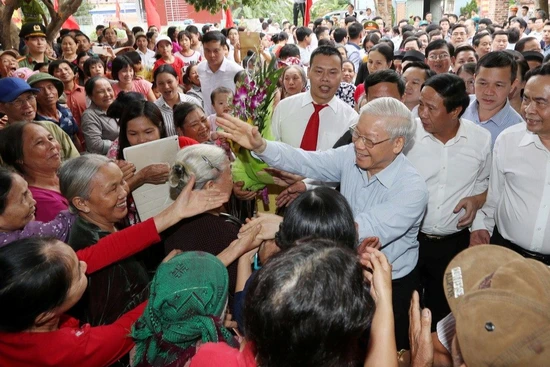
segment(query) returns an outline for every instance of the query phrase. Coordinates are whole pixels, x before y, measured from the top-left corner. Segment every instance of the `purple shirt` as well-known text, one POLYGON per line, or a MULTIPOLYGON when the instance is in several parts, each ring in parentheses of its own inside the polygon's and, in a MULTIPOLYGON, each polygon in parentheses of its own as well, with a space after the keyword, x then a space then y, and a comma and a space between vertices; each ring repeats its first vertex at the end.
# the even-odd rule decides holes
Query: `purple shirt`
POLYGON ((34 236, 47 237, 54 237, 66 243, 68 239, 71 228, 77 216, 65 210, 59 213, 54 220, 48 222, 32 221, 27 224, 23 229, 10 232, 0 232, 0 247, 8 244, 14 241, 34 236))

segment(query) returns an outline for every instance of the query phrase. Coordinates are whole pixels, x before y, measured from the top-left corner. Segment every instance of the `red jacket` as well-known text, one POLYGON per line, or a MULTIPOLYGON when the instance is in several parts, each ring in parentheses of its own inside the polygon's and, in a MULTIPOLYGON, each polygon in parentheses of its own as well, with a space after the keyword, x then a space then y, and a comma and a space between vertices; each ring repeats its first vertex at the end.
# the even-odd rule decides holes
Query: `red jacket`
MULTIPOLYGON (((123 315, 113 324, 96 327, 92 327, 88 324, 80 326, 79 320, 66 315, 61 318, 58 330, 50 332, 34 332, 0 333, 0 366, 18 367, 22 366, 37 367, 42 366, 77 367, 95 367, 108 366, 130 351, 134 344, 133 340, 129 336, 131 326, 141 315, 145 307, 145 302, 123 315)), ((87 273, 89 274, 138 252, 152 244, 161 241, 152 218, 151 219, 105 237, 96 244, 81 250, 76 253, 79 259, 87 263, 87 273)))

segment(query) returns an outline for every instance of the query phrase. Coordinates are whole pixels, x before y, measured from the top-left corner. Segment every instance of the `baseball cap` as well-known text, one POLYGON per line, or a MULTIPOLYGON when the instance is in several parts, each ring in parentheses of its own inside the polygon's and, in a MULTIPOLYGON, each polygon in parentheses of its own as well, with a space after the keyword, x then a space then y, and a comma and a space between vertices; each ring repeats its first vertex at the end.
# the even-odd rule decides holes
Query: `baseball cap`
POLYGON ((403 62, 408 61, 417 61, 424 62, 425 60, 425 55, 421 52, 414 50, 408 50, 410 51, 406 51, 403 56, 403 62))
POLYGON ((158 46, 159 42, 164 41, 166 41, 172 44, 172 40, 166 35, 159 35, 156 40, 155 47, 158 46))
POLYGON ((427 26, 428 24, 429 23, 425 20, 421 20, 423 21, 420 21, 419 26, 427 26))
POLYGON ((524 258, 512 250, 497 245, 480 245, 463 250, 449 264, 445 272, 443 283, 447 300, 456 320, 456 334, 465 363, 469 366, 506 366, 511 367, 547 365, 550 355, 550 268, 539 261, 524 258))
POLYGON ((35 37, 46 37, 46 29, 44 25, 40 23, 27 23, 22 26, 20 33, 18 35, 22 38, 35 37))
POLYGON ((5 50, 0 52, 0 57, 7 54, 8 55, 10 55, 17 59, 18 58, 21 56, 15 50, 9 49, 10 50, 5 50))
POLYGON ((34 92, 38 93, 40 91, 37 89, 32 87, 26 82, 22 79, 15 77, 9 77, 5 78, 0 78, 0 103, 8 103, 13 101, 22 94, 26 92, 34 92))

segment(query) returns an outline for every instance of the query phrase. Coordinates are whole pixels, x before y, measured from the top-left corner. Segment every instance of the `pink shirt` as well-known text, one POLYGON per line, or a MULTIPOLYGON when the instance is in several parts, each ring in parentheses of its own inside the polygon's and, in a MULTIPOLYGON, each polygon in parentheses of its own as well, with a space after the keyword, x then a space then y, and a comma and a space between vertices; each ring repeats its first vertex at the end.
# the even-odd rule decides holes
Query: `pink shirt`
MULTIPOLYGON (((152 87, 152 83, 142 79, 138 79, 140 80, 133 80, 132 84, 132 88, 131 91, 140 93, 147 97, 148 93, 150 92, 152 87)), ((112 85, 112 87, 116 97, 121 91, 120 87, 119 87, 118 83, 116 83, 112 85)))
POLYGON ((36 202, 35 221, 48 222, 52 220, 62 211, 68 209, 69 203, 60 193, 52 190, 31 186, 28 187, 36 202))
POLYGON ((207 343, 201 346, 191 361, 190 367, 216 367, 220 366, 231 367, 255 367, 257 366, 250 342, 246 344, 242 352, 237 349, 231 347, 227 344, 223 342, 218 343, 207 343))

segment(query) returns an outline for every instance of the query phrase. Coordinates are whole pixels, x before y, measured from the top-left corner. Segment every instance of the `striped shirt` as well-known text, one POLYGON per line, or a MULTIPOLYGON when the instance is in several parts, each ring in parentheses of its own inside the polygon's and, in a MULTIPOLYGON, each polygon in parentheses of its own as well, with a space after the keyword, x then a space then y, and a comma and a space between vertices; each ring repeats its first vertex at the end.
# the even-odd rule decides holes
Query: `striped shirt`
MULTIPOLYGON (((154 102, 158 106, 161 111, 165 125, 167 136, 172 136, 177 135, 177 133, 174 122, 173 115, 173 109, 167 104, 162 96, 154 102)), ((197 104, 197 105, 202 107, 200 101, 193 97, 185 95, 184 93, 179 93, 179 97, 180 103, 186 102, 191 103, 197 104)))

